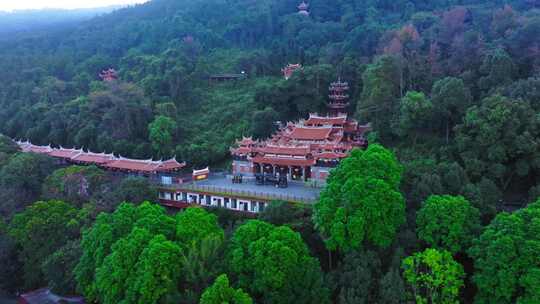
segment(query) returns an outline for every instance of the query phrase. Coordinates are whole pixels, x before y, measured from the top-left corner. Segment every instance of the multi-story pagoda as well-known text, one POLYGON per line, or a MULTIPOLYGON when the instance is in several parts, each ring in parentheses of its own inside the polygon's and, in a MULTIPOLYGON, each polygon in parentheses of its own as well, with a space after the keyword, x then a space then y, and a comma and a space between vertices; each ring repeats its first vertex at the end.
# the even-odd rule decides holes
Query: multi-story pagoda
POLYGON ((106 82, 110 82, 114 81, 118 79, 118 75, 116 70, 111 68, 108 69, 103 71, 99 74, 99 76, 102 80, 106 82))
POLYGON ((299 11, 298 14, 302 15, 309 16, 310 14, 308 10, 309 8, 309 4, 307 4, 304 0, 298 7, 299 11))
POLYGON ((279 175, 286 175, 289 180, 299 180, 306 181, 310 180, 325 181, 328 176, 330 169, 338 165, 341 160, 346 157, 353 148, 366 148, 368 143, 365 137, 366 132, 370 130, 370 125, 361 125, 353 119, 349 118, 345 110, 349 104, 347 92, 349 88, 347 83, 340 80, 330 85, 330 100, 327 105, 329 113, 326 115, 310 114, 308 119, 294 123, 290 122, 280 129, 270 138, 264 141, 256 141, 251 138, 244 138, 237 142, 236 147, 230 149, 233 156, 233 174, 249 176, 260 173, 279 175))

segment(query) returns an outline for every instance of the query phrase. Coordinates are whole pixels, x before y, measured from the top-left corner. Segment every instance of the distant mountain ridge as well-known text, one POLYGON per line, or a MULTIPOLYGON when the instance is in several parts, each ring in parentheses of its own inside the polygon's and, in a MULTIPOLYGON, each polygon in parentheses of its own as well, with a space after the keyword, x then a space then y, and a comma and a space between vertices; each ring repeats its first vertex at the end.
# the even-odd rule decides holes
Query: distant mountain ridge
POLYGON ((6 33, 32 31, 35 30, 41 30, 60 25, 63 25, 67 23, 78 22, 90 19, 97 16, 110 13, 115 10, 125 7, 120 5, 113 5, 104 7, 76 9, 39 9, 17 10, 10 12, 4 11, 0 11, 0 34, 6 33))

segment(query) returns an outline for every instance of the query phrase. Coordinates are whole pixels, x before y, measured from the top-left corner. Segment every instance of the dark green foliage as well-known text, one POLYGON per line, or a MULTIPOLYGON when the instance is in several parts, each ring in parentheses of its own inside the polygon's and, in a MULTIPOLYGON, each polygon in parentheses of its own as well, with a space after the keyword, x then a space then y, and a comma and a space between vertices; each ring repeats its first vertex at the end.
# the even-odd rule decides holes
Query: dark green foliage
POLYGON ((457 145, 470 177, 474 180, 479 180, 483 177, 493 180, 501 190, 506 190, 513 181, 526 181, 526 177, 534 176, 540 166, 538 159, 539 146, 534 139, 540 136, 540 120, 528 102, 510 99, 496 94, 483 100, 482 105, 472 107, 468 110, 463 122, 456 128, 457 132, 456 137, 457 145))
POLYGON ((17 255, 18 253, 16 243, 7 233, 7 227, 2 227, 4 224, 0 218, 0 269, 4 270, 0 274, 0 290, 2 290, 14 293, 24 284, 21 271, 23 266, 17 255))
POLYGON ((8 161, 9 157, 19 151, 18 147, 12 140, 5 136, 0 134, 0 167, 1 167, 8 161))
POLYGON ((76 294, 76 283, 75 276, 73 271, 79 260, 82 254, 82 252, 79 240, 74 240, 69 242, 54 252, 53 254, 49 255, 42 265, 42 269, 47 286, 55 293, 65 295, 71 295, 76 294))
POLYGON ((27 206, 37 200, 41 192, 41 186, 46 177, 53 169, 53 160, 43 155, 31 154, 14 154, 4 166, 0 168, 0 200, 3 202, 0 205, 0 213, 4 216, 10 216, 17 212, 22 210, 27 206))
MULTIPOLYGON (((44 199, 60 199, 83 208, 84 218, 68 239, 58 239, 38 249, 47 251, 36 266, 40 285, 48 283, 56 290, 72 290, 70 273, 78 254, 76 238, 100 210, 116 213, 100 215, 80 242, 82 255, 74 271, 79 290, 91 301, 122 302, 198 303, 204 290, 226 271, 231 281, 219 280, 219 290, 228 294, 241 286, 259 302, 326 302, 317 257, 330 273, 341 267, 349 281, 340 278, 333 301, 353 301, 404 303, 404 284, 395 262, 389 261, 399 245, 408 255, 423 247, 414 234, 417 210, 430 195, 464 196, 473 206, 444 213, 425 207, 417 219, 424 224, 437 221, 438 226, 430 230, 433 246, 462 252, 469 245, 472 229, 461 229, 450 239, 445 228, 461 226, 458 214, 473 216, 474 208, 480 210, 482 223, 487 225, 501 209, 522 205, 539 194, 538 143, 540 18, 537 1, 417 1, 343 1, 311 0, 309 17, 297 14, 298 0, 231 1, 157 0, 70 26, 60 25, 36 31, 9 32, 10 26, 0 28, 0 132, 17 139, 28 139, 37 144, 53 144, 146 159, 176 157, 195 167, 226 167, 230 160, 230 146, 242 136, 267 137, 280 123, 296 120, 314 112, 325 113, 329 84, 339 76, 351 86, 349 114, 363 123, 372 122, 371 149, 357 152, 334 171, 312 217, 310 209, 278 204, 269 207, 260 219, 290 228, 256 228, 267 231, 240 245, 237 235, 230 242, 227 237, 244 218, 222 210, 213 210, 217 218, 200 211, 189 211, 175 219, 154 205, 117 205, 123 202, 157 201, 156 189, 141 178, 116 179, 93 168, 67 168, 55 172, 52 161, 42 156, 20 154, 11 140, 0 136, 0 214, 8 220, 33 202, 44 199), (243 248, 250 271, 228 272, 232 262, 222 252, 233 243, 243 248), (234 82, 208 83, 208 75, 245 72, 246 78, 234 82), (303 69, 285 81, 279 70, 288 63, 302 63, 303 69), (119 71, 120 81, 103 83, 97 74, 111 67, 119 71), (376 141, 391 149, 403 164, 403 173, 393 154, 375 145, 376 141), (350 258, 357 252, 377 252, 376 256, 350 258), (301 262, 292 263, 288 253, 293 251, 301 262), (273 288, 277 281, 293 283, 273 288), (278 280, 282 273, 292 278, 278 280), (324 246, 337 252, 326 253, 324 246)), ((473 250, 477 265, 471 266, 460 252, 456 257, 470 273, 476 269, 479 302, 539 302, 533 288, 539 284, 535 257, 535 222, 519 215, 512 227, 495 220, 473 250), (516 248, 531 251, 505 255, 503 240, 518 238, 516 248), (517 260, 521 266, 505 270, 517 260)), ((0 283, 4 288, 21 290, 19 263, 27 254, 20 241, 0 234, 0 283)), ((471 302, 475 287, 468 282, 461 302, 471 302)), ((447 254, 429 256, 447 260, 447 254)), ((1 24, 9 19, 0 13, 1 24)))
POLYGON ((335 271, 333 276, 336 281, 335 283, 338 288, 338 298, 340 304, 354 304, 352 303, 364 304, 376 302, 379 299, 377 286, 378 280, 381 276, 381 270, 382 266, 379 258, 376 253, 369 251, 363 252, 351 252, 345 255, 341 264, 335 271))
POLYGON ((129 177, 124 179, 117 185, 115 187, 110 198, 107 197, 106 200, 109 203, 132 202, 130 203, 139 204, 145 201, 154 202, 158 201, 157 189, 145 178, 141 177, 129 177))
POLYGON ((86 202, 89 202, 96 193, 101 190, 105 183, 109 181, 104 171, 92 166, 88 167, 74 166, 58 169, 46 178, 43 185, 42 196, 48 199, 58 199, 68 201, 79 206, 86 202))
POLYGON ((259 219, 265 221, 274 225, 283 225, 294 222, 300 215, 300 210, 289 202, 281 201, 274 201, 267 206, 264 211, 260 214, 259 219))
POLYGON ((488 225, 480 236, 473 241, 473 245, 469 252, 475 263, 475 273, 473 279, 479 290, 475 300, 479 303, 535 303, 540 301, 540 294, 538 290, 540 267, 540 255, 538 254, 540 246, 540 200, 528 206, 528 207, 511 214, 507 213, 501 213, 488 225))
POLYGON ((20 248, 19 259, 23 265, 24 280, 26 288, 36 288, 41 286, 45 280, 41 266, 51 254, 71 240, 76 239, 82 226, 84 219, 79 218, 79 211, 66 203, 59 201, 49 201, 47 202, 38 202, 30 206, 23 212, 16 215, 11 222, 9 228, 9 234, 20 248))
POLYGON ((459 122, 465 111, 470 104, 471 100, 470 91, 465 86, 463 80, 451 77, 447 77, 434 83, 431 93, 433 105, 440 119, 444 123, 440 125, 441 129, 445 131, 446 141, 448 143, 451 130, 455 124, 459 122))
POLYGON ((404 135, 413 133, 413 140, 416 141, 417 134, 423 130, 432 119, 433 109, 433 105, 430 100, 429 101, 423 92, 409 91, 401 100, 400 105, 398 134, 404 135))

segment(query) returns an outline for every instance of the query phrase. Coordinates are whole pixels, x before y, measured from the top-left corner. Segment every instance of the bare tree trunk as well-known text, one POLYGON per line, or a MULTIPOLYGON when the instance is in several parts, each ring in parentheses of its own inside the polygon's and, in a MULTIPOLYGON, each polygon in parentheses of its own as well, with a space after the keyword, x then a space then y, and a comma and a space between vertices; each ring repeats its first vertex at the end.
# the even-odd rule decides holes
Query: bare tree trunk
POLYGON ((329 270, 331 270, 333 266, 332 265, 332 254, 331 250, 328 250, 329 260, 329 270))
POLYGON ((447 119, 446 122, 446 143, 448 146, 449 140, 449 119, 447 119))

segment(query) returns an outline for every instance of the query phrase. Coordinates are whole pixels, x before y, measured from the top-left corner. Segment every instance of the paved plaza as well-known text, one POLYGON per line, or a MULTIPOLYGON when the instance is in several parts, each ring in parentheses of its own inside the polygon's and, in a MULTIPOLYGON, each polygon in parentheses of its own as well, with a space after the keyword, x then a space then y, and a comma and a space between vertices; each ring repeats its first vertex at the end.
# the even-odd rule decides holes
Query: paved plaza
POLYGON ((275 200, 281 200, 308 203, 313 203, 318 199, 321 189, 308 186, 306 184, 298 182, 290 182, 288 188, 280 188, 270 185, 256 185, 255 179, 244 178, 243 183, 239 184, 232 183, 231 176, 213 176, 207 180, 188 183, 176 186, 181 189, 190 190, 206 191, 212 193, 218 193, 242 195, 248 197, 257 197, 275 200))

